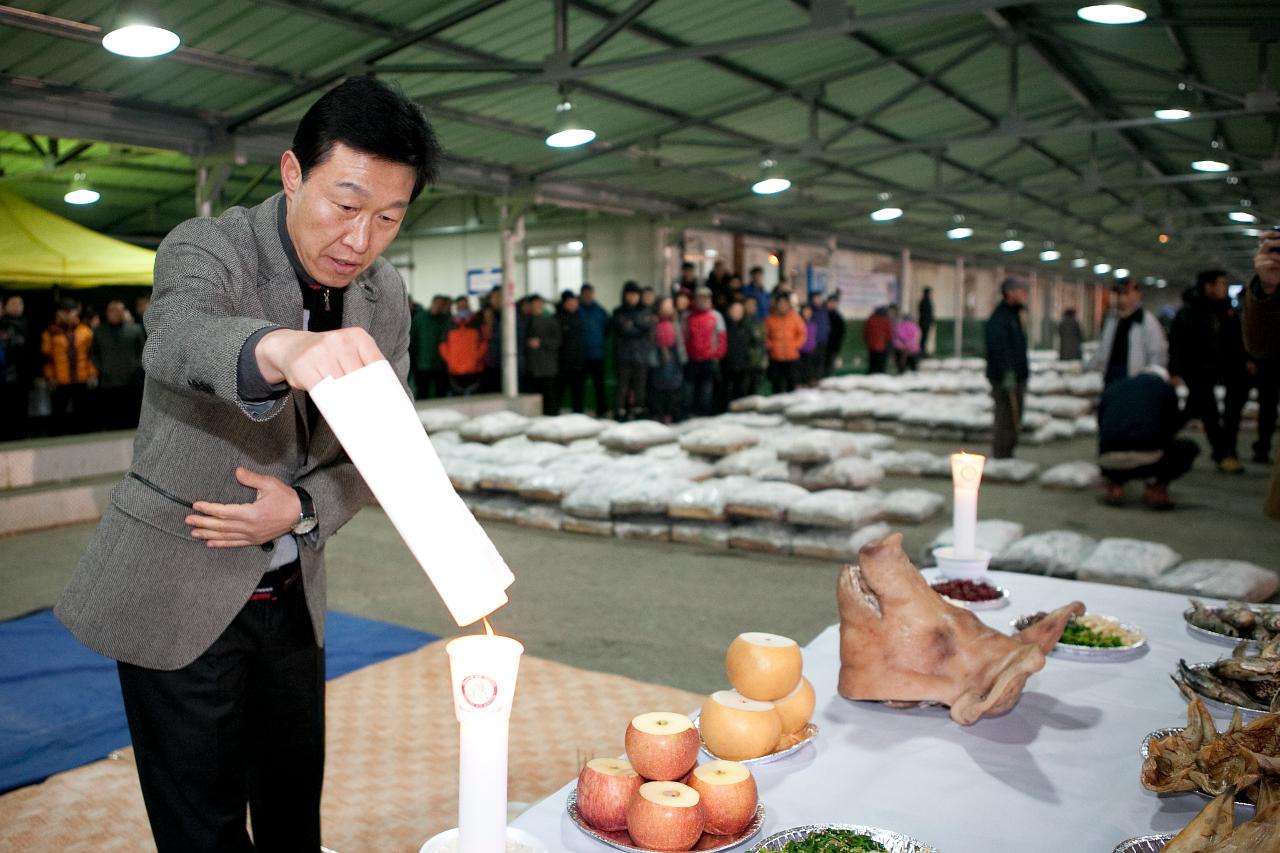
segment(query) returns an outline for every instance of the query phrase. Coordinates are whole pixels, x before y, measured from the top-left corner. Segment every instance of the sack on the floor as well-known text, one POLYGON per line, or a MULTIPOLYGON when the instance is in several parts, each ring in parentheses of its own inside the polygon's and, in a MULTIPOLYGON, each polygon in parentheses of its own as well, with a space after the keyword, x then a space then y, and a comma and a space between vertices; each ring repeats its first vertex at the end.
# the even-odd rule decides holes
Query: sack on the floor
POLYGON ((729 402, 729 408, 730 412, 739 413, 753 412, 757 411, 759 407, 767 398, 761 395, 750 395, 729 402))
POLYGON ((614 522, 614 536, 623 539, 662 542, 670 541, 671 525, 664 520, 619 520, 614 522))
POLYGON ((808 494, 791 505, 787 511, 786 519, 790 524, 816 527, 835 528, 848 531, 863 527, 880 519, 884 513, 879 498, 858 492, 838 489, 829 489, 808 494))
POLYGON ((480 487, 487 490, 505 492, 519 492, 526 480, 539 474, 544 470, 541 466, 534 464, 525 464, 503 465, 490 463, 483 466, 480 481, 480 487))
POLYGON ((1083 461, 1073 461, 1055 465, 1044 471, 1039 478, 1040 484, 1047 488, 1078 490, 1093 488, 1101 482, 1102 476, 1099 466, 1093 462, 1083 461))
POLYGON ((661 477, 642 477, 629 480, 615 486, 612 492, 611 511, 615 519, 621 516, 638 515, 666 515, 673 496, 689 486, 689 482, 666 479, 661 477))
POLYGON ((1096 549, 1079 565, 1077 575, 1080 580, 1090 580, 1137 586, 1149 586, 1163 573, 1181 561, 1181 555, 1167 545, 1127 538, 1107 538, 1100 541, 1096 549))
POLYGON ((512 436, 521 435, 531 422, 529 418, 510 411, 499 411, 477 417, 461 425, 457 430, 464 440, 491 444, 512 436))
MULTIPOLYGON (((988 551, 994 558, 1024 535, 1023 525, 1016 522, 999 519, 984 519, 977 522, 975 530, 975 544, 978 549, 988 551)), ((936 564, 932 551, 937 548, 954 545, 954 529, 949 527, 944 530, 926 547, 922 557, 921 566, 931 566, 936 564)))
POLYGON ((713 457, 724 457, 758 444, 761 439, 756 431, 746 427, 730 423, 721 423, 702 427, 680 436, 679 445, 685 452, 713 457))
POLYGON ((778 448, 777 455, 783 461, 799 464, 812 464, 825 463, 842 457, 854 455, 859 451, 860 443, 848 433, 815 429, 804 434, 778 448))
POLYGON ((614 484, 593 479, 583 483, 571 491, 561 502, 561 508, 569 515, 581 518, 604 520, 610 520, 612 499, 611 490, 614 484))
POLYGON ((606 423, 583 414, 575 413, 538 419, 528 429, 526 434, 530 440, 568 444, 574 441, 595 437, 606 428, 606 423))
POLYGON ((476 518, 483 520, 500 521, 515 521, 520 512, 526 508, 527 504, 523 501, 507 495, 478 497, 472 511, 476 518))
POLYGON ((1210 597, 1239 601, 1262 602, 1274 595, 1280 585, 1280 581, 1275 572, 1246 561, 1215 559, 1186 561, 1157 577, 1152 586, 1157 589, 1190 595, 1210 597))
POLYGON ((785 422, 785 417, 775 414, 767 414, 751 411, 736 412, 731 407, 730 413, 720 416, 717 420, 721 422, 735 424, 756 430, 767 430, 781 427, 785 422))
POLYGON ((538 468, 537 472, 522 479, 519 490, 520 496, 528 500, 558 503, 574 489, 588 480, 591 475, 589 467, 564 467, 538 468))
POLYGON ((920 450, 901 451, 881 450, 873 453, 871 459, 883 468, 887 475, 895 476, 951 477, 951 467, 949 457, 920 450))
POLYGON ((743 484, 732 489, 726 501, 726 510, 730 516, 773 520, 780 521, 785 518, 789 508, 798 501, 809 495, 808 491, 799 486, 784 482, 757 482, 743 484))
POLYGON ((727 520, 726 502, 730 493, 751 483, 750 478, 740 477, 714 479, 690 485, 676 492, 670 499, 667 512, 673 518, 721 522, 727 520))
POLYGON ((1089 536, 1070 530, 1053 530, 1032 534, 1017 540, 992 560, 991 566, 996 569, 1061 577, 1074 578, 1078 568, 1098 545, 1097 540, 1089 536))
POLYGON ((517 514, 515 520, 518 525, 532 528, 559 531, 562 527, 565 515, 558 507, 546 504, 531 504, 517 514))
POLYGON ((481 466, 470 460, 451 457, 442 461, 446 473, 455 490, 459 492, 471 492, 478 489, 482 471, 481 466))
POLYGON ((983 479, 988 481, 1020 484, 1028 481, 1034 477, 1039 470, 1039 465, 1028 461, 1019 459, 989 459, 985 464, 983 472, 983 479))
POLYGON ((883 498, 882 504, 885 520, 898 523, 922 523, 928 520, 941 510, 945 503, 943 496, 931 491, 921 489, 905 488, 891 491, 883 498))
POLYGON ((612 537, 614 533, 612 521, 574 517, 566 514, 563 519, 561 529, 565 532, 606 537, 612 537))
POLYGON ((671 541, 679 543, 717 548, 727 548, 731 529, 729 525, 720 523, 689 521, 674 522, 671 526, 671 541))
POLYGON ((457 410, 445 408, 426 408, 418 410, 419 418, 429 436, 434 436, 435 433, 458 430, 461 426, 469 420, 467 416, 457 410))
POLYGON ((854 445, 856 449, 856 455, 869 457, 875 451, 887 449, 893 446, 897 442, 892 436, 871 432, 854 432, 845 434, 854 445))
POLYGON ((771 521, 754 521, 732 527, 729 537, 729 546, 736 549, 773 554, 790 554, 793 531, 789 525, 771 521))
POLYGON ((791 539, 792 553, 801 556, 847 562, 856 562, 859 550, 866 544, 883 538, 891 532, 889 525, 879 521, 852 532, 815 528, 798 530, 791 539))
POLYGON ((769 447, 753 447, 724 457, 717 462, 714 467, 714 472, 717 477, 741 476, 748 477, 757 477, 759 471, 769 466, 774 465, 779 461, 775 450, 769 447))
POLYGON ((677 439, 677 433, 669 427, 654 421, 635 421, 616 425, 605 430, 596 437, 603 446, 619 452, 636 453, 655 446, 674 443, 677 439))
POLYGON ((857 490, 869 489, 879 484, 885 476, 883 468, 871 460, 857 456, 850 456, 808 468, 804 470, 800 480, 800 485, 812 490, 834 488, 857 490))

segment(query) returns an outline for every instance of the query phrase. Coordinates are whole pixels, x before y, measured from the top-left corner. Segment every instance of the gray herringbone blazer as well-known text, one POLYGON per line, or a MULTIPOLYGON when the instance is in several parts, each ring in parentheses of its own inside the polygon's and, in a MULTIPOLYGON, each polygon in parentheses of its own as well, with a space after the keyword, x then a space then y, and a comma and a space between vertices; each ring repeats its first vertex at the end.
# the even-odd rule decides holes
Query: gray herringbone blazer
MULTIPOLYGON (((256 331, 271 326, 302 329, 303 307, 299 284, 278 235, 276 215, 283 198, 278 194, 252 209, 232 208, 216 219, 192 219, 176 227, 162 243, 156 259, 153 301, 146 315, 145 392, 131 469, 114 490, 95 535, 54 612, 84 645, 118 660, 155 669, 177 669, 193 661, 216 640, 247 601, 270 562, 269 546, 214 550, 192 537, 184 520, 193 501, 252 503, 256 493, 234 479, 240 465, 306 489, 316 502, 320 533, 314 545, 298 541, 305 591, 318 644, 323 644, 326 593, 323 544, 371 498, 366 486, 322 417, 308 436, 304 393, 294 391, 267 407, 249 407, 237 397, 237 365, 242 344, 256 331)), ((409 303, 401 277, 381 258, 345 290, 343 324, 367 329, 404 383, 408 364, 409 303)))

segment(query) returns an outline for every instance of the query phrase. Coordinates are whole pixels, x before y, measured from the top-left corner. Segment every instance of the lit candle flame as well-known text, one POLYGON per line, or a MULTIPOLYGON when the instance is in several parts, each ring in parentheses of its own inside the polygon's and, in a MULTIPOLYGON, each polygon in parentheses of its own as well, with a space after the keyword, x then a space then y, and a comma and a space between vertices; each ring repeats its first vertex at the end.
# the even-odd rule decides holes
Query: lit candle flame
POLYGON ((494 631, 492 627, 487 618, 488 617, 483 617, 483 621, 485 630, 487 636, 494 636, 494 631))

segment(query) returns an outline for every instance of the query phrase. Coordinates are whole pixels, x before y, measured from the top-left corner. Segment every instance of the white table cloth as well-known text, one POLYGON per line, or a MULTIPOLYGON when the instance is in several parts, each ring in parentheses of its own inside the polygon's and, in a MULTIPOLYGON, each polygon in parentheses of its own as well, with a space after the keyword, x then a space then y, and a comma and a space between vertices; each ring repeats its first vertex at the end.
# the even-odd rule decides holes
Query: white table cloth
MULTIPOLYGON (((1206 802, 1195 793, 1161 797, 1144 790, 1139 781, 1141 741, 1152 729, 1185 724, 1186 704, 1169 676, 1180 657, 1192 662, 1218 659, 1230 650, 1190 635, 1181 616, 1188 599, 1172 594, 993 571, 992 580, 1011 591, 1010 607, 976 614, 988 624, 1008 632, 1015 617, 1080 599, 1091 610, 1143 628, 1150 647, 1144 656, 1122 662, 1084 662, 1052 655, 1041 672, 1031 677, 1019 704, 1007 715, 964 728, 951 721, 944 708, 892 709, 879 704, 846 701, 837 694, 839 625, 826 629, 804 649, 805 672, 816 688, 818 738, 786 760, 754 769, 767 817, 762 835, 735 849, 746 850, 769 834, 797 825, 838 822, 880 826, 913 836, 945 853, 992 853, 996 851, 1108 852, 1124 838, 1179 830, 1206 802)), ((581 833, 568 818, 564 806, 573 781, 520 816, 513 824, 541 838, 550 851, 597 853, 609 849, 581 833)), ((767 601, 755 612, 743 605, 742 630, 770 630, 767 601)), ((707 684, 708 693, 726 685, 707 684)), ((832 614, 836 613, 833 572, 832 614)))

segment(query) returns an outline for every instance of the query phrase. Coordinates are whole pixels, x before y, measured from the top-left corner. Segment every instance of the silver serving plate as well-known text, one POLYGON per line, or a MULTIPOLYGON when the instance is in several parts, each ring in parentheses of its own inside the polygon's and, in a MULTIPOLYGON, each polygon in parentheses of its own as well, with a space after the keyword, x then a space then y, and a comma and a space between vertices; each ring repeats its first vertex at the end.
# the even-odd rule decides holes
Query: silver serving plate
MULTIPOLYGON (((615 832, 602 832, 592 828, 581 816, 577 808, 576 787, 568 795, 566 806, 571 821, 586 835, 603 844, 613 848, 631 853, 649 853, 648 849, 635 846, 626 830, 615 832)), ((764 825, 765 811, 763 804, 757 803, 755 818, 742 832, 732 836, 712 836, 704 835, 695 849, 712 853, 729 850, 744 843, 758 834, 764 825), (713 843, 702 846, 708 839, 720 839, 724 839, 723 843, 713 843)))
MULTIPOLYGON (((749 767, 770 764, 787 758, 813 740, 818 734, 818 726, 811 722, 806 725, 803 738, 795 744, 785 749, 752 759, 737 760, 737 762, 749 767)), ((712 759, 721 760, 719 756, 710 751, 705 742, 701 742, 701 752, 712 759)), ((700 715, 695 715, 691 717, 701 741, 700 715)))
MULTIPOLYGON (((1144 761, 1148 758, 1150 745, 1153 741, 1162 739, 1183 732, 1183 727, 1171 727, 1154 730, 1145 736, 1139 750, 1141 756, 1144 761)), ((1255 804, 1241 793, 1236 797, 1235 804, 1242 806, 1253 807, 1255 804)), ((1206 799, 1212 799, 1211 795, 1197 788, 1193 791, 1188 793, 1194 793, 1206 799)))
MULTIPOLYGON (((1217 700, 1205 695, 1188 684, 1187 686, 1197 694, 1211 713, 1220 718, 1230 719, 1238 709, 1241 713, 1244 721, 1249 722, 1264 715, 1267 711, 1257 710, 1217 700)), ((1211 667, 1213 663, 1195 663, 1188 665, 1190 669, 1204 671, 1211 667)))
MULTIPOLYGON (((1217 644, 1235 648, 1244 638, 1232 637, 1194 625, 1190 620, 1190 616, 1194 612, 1193 608, 1188 608, 1182 613, 1188 632, 1193 636, 1217 644)), ((1250 653, 1255 653, 1260 650, 1261 644, 1253 640, 1247 640, 1248 644, 1247 649, 1250 653)))
POLYGON ((1113 853, 1159 853, 1174 836, 1173 834, 1160 834, 1143 836, 1129 839, 1121 843, 1114 848, 1113 853))
POLYGON ((952 605, 974 611, 981 611, 1002 609, 1010 603, 1011 596, 1009 590, 996 586, 996 590, 1001 594, 998 598, 982 601, 965 601, 953 598, 939 593, 943 600, 952 605))
MULTIPOLYGON (((1090 661, 1122 661, 1144 654, 1147 644, 1145 632, 1136 626, 1119 622, 1112 617, 1104 616, 1104 618, 1113 619, 1126 631, 1138 633, 1142 638, 1130 645, 1110 648, 1081 646, 1059 642, 1051 649, 1051 654, 1057 657, 1090 661)), ((1010 624, 1016 631, 1018 622, 1026 616, 1013 620, 1010 624)))
POLYGON ((867 836, 885 847, 889 853, 941 853, 937 849, 912 838, 893 831, 869 826, 848 824, 822 824, 795 827, 773 834, 752 849, 747 853, 777 853, 787 842, 803 840, 814 834, 827 830, 848 830, 867 836))

